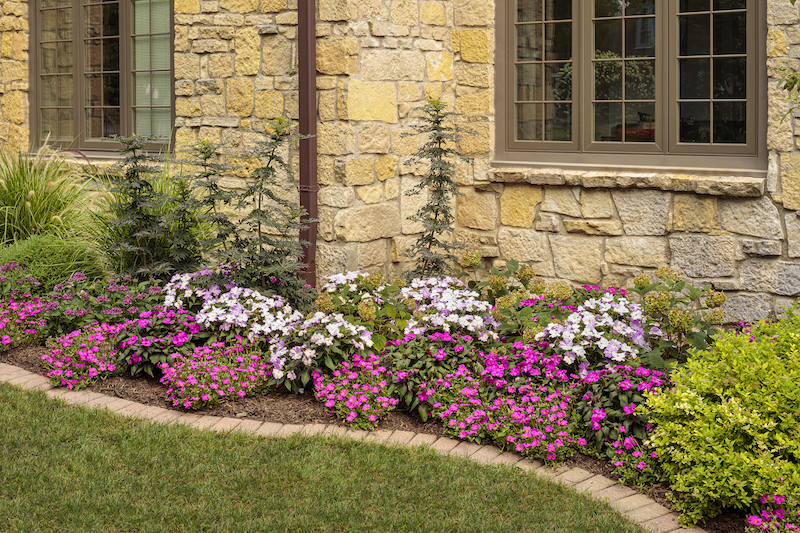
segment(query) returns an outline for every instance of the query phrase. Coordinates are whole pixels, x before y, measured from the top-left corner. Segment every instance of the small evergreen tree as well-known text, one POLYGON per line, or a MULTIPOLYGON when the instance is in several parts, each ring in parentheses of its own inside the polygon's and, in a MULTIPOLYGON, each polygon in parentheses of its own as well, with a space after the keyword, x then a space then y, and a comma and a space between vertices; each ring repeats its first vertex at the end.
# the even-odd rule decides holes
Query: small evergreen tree
POLYGON ((455 147, 460 138, 460 133, 466 133, 464 129, 448 124, 448 119, 455 114, 446 110, 446 103, 434 100, 428 102, 422 109, 425 115, 425 123, 413 127, 418 134, 425 136, 426 142, 412 158, 417 161, 429 163, 430 169, 426 177, 406 194, 410 196, 429 191, 428 202, 408 219, 422 224, 423 232, 407 252, 407 255, 415 257, 416 267, 408 273, 408 277, 426 277, 453 273, 453 265, 457 263, 453 251, 464 245, 453 240, 451 226, 454 221, 451 200, 457 194, 457 185, 453 179, 455 171, 454 157, 472 162, 455 147))

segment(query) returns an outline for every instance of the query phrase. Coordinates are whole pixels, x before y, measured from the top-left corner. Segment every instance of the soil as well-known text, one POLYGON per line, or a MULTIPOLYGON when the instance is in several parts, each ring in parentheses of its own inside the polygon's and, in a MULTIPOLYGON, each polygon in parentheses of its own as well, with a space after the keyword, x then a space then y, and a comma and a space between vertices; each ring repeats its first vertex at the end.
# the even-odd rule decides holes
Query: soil
MULTIPOLYGON (((241 398, 203 410, 203 414, 273 422, 285 424, 334 424, 347 427, 336 420, 328 409, 309 394, 296 395, 281 390, 266 395, 241 398)), ((181 408, 172 406, 167 400, 166 389, 156 378, 121 376, 95 382, 87 387, 88 390, 114 396, 138 403, 186 412, 181 408)), ((403 412, 393 411, 379 424, 378 428, 388 430, 403 430, 442 436, 442 427, 435 421, 422 422, 403 412)), ((40 346, 27 346, 0 353, 0 362, 14 365, 39 374, 44 374, 40 358, 46 349, 40 346)), ((710 533, 745 533, 746 515, 736 512, 728 512, 699 525, 710 533)), ((565 462, 566 466, 583 468, 588 471, 621 482, 614 472, 614 467, 605 461, 577 453, 565 462)), ((666 484, 661 483, 645 488, 634 487, 662 505, 671 508, 667 495, 670 489, 666 484)))

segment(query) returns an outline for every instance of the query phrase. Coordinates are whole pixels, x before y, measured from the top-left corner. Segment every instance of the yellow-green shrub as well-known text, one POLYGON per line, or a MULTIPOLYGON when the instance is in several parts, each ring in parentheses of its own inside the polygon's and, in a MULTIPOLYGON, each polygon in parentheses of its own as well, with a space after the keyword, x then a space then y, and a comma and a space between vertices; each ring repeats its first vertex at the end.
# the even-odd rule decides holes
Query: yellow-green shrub
POLYGON ((800 315, 800 308, 796 304, 786 319, 773 323, 763 322, 739 332, 730 331, 720 334, 710 350, 694 352, 685 366, 672 374, 674 389, 648 398, 647 405, 654 428, 648 444, 658 453, 673 490, 678 491, 674 499, 686 523, 695 523, 702 519, 715 516, 725 507, 747 509, 763 494, 800 495, 800 315))

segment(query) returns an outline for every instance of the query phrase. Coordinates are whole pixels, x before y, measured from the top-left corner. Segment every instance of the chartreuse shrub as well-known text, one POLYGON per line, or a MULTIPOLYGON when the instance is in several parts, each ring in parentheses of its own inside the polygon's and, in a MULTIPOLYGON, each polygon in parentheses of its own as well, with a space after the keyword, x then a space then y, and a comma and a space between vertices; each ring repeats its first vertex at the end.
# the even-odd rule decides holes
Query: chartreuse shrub
POLYGON ((54 286, 64 281, 77 272, 81 272, 90 279, 102 278, 105 271, 101 268, 99 255, 86 244, 80 241, 55 235, 44 234, 31 236, 0 249, 0 264, 15 262, 21 267, 29 269, 27 274, 39 281, 38 292, 43 293, 51 291, 54 286))
POLYGON ((774 323, 763 322, 743 332, 730 331, 719 334, 710 350, 695 353, 683 367, 672 373, 673 389, 648 396, 647 406, 654 429, 647 443, 658 453, 663 469, 676 493, 674 500, 685 522, 692 523, 714 516, 727 507, 746 509, 764 494, 778 494, 794 498, 800 497, 800 387, 800 310, 796 303, 785 319, 774 323))

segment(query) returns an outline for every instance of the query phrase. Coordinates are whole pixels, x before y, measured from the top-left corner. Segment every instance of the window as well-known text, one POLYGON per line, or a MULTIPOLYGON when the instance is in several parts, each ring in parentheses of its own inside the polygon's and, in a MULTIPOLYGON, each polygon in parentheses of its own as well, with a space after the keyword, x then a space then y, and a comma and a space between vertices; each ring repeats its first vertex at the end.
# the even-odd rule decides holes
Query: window
POLYGON ((34 30, 38 44, 32 58, 34 77, 32 105, 32 134, 34 145, 48 142, 58 145, 91 150, 112 150, 118 144, 101 139, 112 135, 153 135, 167 142, 172 128, 172 25, 171 2, 165 0, 39 0, 36 10, 34 30))
POLYGON ((756 45, 763 42, 763 8, 754 0, 511 0, 498 8, 498 36, 497 87, 499 159, 568 161, 577 164, 627 163, 636 166, 707 166, 721 164, 707 155, 727 155, 724 165, 755 169, 765 168, 765 97, 764 52, 756 45), (531 158, 531 151, 554 155, 531 158), (629 154, 633 157, 621 160, 618 154, 629 154))

